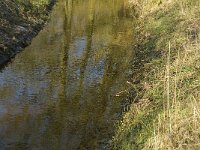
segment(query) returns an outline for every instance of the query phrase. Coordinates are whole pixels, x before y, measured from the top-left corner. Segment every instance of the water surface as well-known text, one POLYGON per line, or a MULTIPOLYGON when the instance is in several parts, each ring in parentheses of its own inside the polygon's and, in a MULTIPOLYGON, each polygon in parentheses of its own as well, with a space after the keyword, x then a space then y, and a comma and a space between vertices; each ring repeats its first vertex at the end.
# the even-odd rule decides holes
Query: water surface
POLYGON ((106 149, 107 144, 113 134, 115 121, 119 118, 121 110, 122 98, 118 96, 118 93, 127 89, 126 81, 128 77, 130 62, 133 58, 133 52, 131 42, 133 36, 132 27, 132 20, 129 16, 126 7, 126 2, 122 0, 64 0, 57 3, 52 13, 51 18, 48 24, 24 51, 17 55, 15 59, 0 72, 0 149, 6 149, 57 150, 61 149, 65 150, 82 149, 106 149))

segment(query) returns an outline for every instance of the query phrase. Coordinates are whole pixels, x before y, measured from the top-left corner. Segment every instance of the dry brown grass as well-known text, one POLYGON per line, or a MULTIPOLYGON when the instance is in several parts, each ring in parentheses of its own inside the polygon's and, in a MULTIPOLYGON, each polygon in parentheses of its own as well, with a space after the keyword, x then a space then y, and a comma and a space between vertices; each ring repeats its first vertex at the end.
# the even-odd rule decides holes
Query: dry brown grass
POLYGON ((199 65, 200 59, 200 42, 193 44, 190 43, 186 46, 183 52, 177 54, 176 59, 173 63, 167 62, 166 70, 164 76, 164 82, 159 84, 163 85, 163 90, 166 92, 163 92, 163 105, 164 111, 158 114, 158 118, 154 124, 154 134, 149 140, 146 144, 144 149, 200 149, 200 87, 199 65))
POLYGON ((170 45, 169 50, 165 73, 161 73, 164 78, 163 89, 164 93, 163 94, 163 112, 158 114, 158 118, 154 124, 154 134, 149 140, 144 149, 200 149, 200 111, 199 113, 200 105, 200 67, 200 39, 199 41, 200 33, 199 19, 195 15, 200 7, 199 3, 192 8, 192 9, 188 7, 187 2, 182 0, 178 3, 181 7, 181 12, 186 24, 189 22, 190 24, 187 29, 187 43, 182 44, 182 49, 178 50, 175 59, 170 63, 170 45))

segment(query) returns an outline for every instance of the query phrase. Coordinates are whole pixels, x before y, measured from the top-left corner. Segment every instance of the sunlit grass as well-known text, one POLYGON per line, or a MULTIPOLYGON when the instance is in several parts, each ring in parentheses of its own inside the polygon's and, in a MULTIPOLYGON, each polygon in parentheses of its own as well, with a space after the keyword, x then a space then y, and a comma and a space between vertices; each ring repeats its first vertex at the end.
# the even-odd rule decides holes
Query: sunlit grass
MULTIPOLYGON (((154 133, 145 145, 145 149, 195 149, 200 148, 199 141, 199 136, 200 132, 199 128, 200 122, 199 110, 200 104, 199 102, 200 96, 199 92, 200 88, 200 75, 199 71, 200 49, 200 43, 196 43, 195 45, 188 44, 182 52, 178 52, 176 59, 172 63, 168 61, 166 66, 166 70, 161 73, 164 82, 157 83, 159 86, 163 86, 163 110, 157 116, 153 125, 154 133)), ((158 87, 152 87, 156 89, 158 87)))
MULTIPOLYGON (((142 66, 144 77, 141 82, 143 89, 138 95, 143 95, 140 97, 134 97, 139 100, 135 103, 131 104, 130 110, 124 114, 122 121, 118 125, 116 133, 113 139, 113 149, 199 149, 200 133, 199 127, 200 125, 199 117, 200 97, 200 63, 200 29, 199 25, 200 17, 200 5, 198 0, 179 0, 169 1, 154 0, 146 1, 130 0, 131 5, 134 12, 137 12, 137 16, 139 24, 136 26, 137 40, 134 45, 139 45, 139 51, 149 52, 154 51, 158 51, 161 55, 159 59, 154 59, 142 66)), ((143 58, 148 59, 148 54, 147 56, 143 58)))

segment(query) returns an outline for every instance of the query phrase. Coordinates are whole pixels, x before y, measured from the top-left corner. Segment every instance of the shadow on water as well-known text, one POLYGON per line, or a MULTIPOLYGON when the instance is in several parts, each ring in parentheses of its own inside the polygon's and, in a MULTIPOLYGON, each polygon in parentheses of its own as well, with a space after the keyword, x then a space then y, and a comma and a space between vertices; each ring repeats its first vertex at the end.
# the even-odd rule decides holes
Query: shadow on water
POLYGON ((132 26, 132 20, 127 14, 123 1, 119 0, 110 0, 106 1, 96 0, 70 0, 58 2, 51 16, 51 20, 45 29, 33 40, 32 44, 21 53, 7 66, 0 73, 0 149, 36 149, 40 150, 49 149, 106 149, 114 131, 114 123, 120 118, 121 104, 121 97, 116 97, 117 93, 126 90, 129 86, 125 84, 129 76, 129 67, 134 56, 131 44, 133 35, 132 26))

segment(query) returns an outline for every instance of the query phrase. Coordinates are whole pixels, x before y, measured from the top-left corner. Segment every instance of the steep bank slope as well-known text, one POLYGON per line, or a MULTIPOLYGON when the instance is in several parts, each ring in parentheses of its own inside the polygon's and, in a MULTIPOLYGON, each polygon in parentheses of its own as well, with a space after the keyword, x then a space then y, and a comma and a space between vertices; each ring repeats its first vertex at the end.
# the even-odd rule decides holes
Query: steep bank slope
POLYGON ((55 0, 0 0, 0 65, 1 65, 7 61, 12 57, 19 51, 26 46, 30 44, 32 38, 37 35, 37 34, 41 29, 48 17, 48 15, 53 6, 55 2, 55 0))
POLYGON ((145 149, 200 149, 199 140, 200 142, 200 100, 200 16, 200 0, 148 0, 130 0, 131 6, 136 18, 138 18, 138 22, 134 28, 136 29, 134 49, 140 56, 139 59, 134 60, 133 67, 134 75, 130 86, 134 86, 135 90, 135 96, 128 112, 124 113, 122 121, 118 123, 116 134, 113 138, 111 149, 124 149, 128 150, 145 149), (139 76, 136 76, 139 71, 143 73, 139 76))

